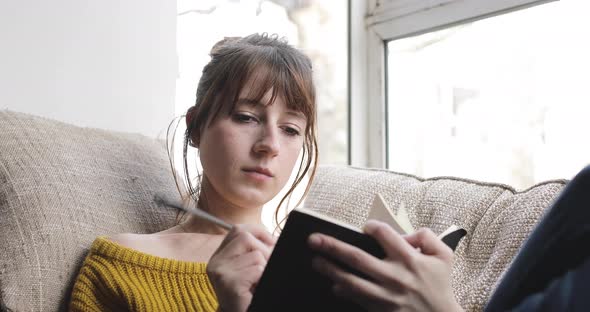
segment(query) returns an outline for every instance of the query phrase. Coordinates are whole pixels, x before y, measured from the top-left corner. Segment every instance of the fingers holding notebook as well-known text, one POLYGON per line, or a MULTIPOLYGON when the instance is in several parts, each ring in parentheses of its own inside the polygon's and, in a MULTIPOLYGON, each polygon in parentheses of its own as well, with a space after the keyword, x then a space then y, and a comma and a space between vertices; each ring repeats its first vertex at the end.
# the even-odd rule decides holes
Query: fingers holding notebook
POLYGON ((386 253, 385 259, 379 259, 345 243, 329 237, 322 237, 323 244, 310 237, 310 246, 327 257, 314 261, 314 268, 333 281, 335 294, 350 299, 369 311, 382 311, 398 309, 414 311, 461 311, 460 307, 454 299, 451 286, 452 250, 429 230, 420 230, 408 236, 403 236, 391 229, 386 224, 370 221, 365 228, 365 232, 377 240, 386 253), (336 259, 343 264, 354 268, 367 276, 366 278, 349 272, 327 258, 336 259))

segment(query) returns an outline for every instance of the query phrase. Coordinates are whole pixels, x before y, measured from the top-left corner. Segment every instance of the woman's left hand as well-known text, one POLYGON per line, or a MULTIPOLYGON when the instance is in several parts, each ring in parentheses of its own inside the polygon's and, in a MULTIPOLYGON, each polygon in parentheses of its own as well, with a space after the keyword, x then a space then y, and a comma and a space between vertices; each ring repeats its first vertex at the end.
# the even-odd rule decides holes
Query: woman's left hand
POLYGON ((316 233, 309 236, 309 243, 312 248, 366 274, 371 280, 365 279, 343 270, 337 265, 321 257, 315 258, 313 264, 316 270, 330 278, 334 283, 333 291, 338 295, 349 298, 370 311, 461 311, 452 291, 450 278, 453 256, 452 250, 436 237, 434 233, 428 229, 422 229, 408 236, 401 236, 388 225, 377 221, 368 221, 364 231, 377 240, 384 250, 386 255, 384 259, 377 258, 356 247, 326 235, 316 233))

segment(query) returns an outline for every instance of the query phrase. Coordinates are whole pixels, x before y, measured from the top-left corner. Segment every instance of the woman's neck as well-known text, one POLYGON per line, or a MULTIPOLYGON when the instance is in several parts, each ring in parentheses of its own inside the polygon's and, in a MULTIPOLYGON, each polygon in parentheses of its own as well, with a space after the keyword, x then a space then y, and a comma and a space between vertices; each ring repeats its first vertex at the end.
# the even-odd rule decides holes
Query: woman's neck
MULTIPOLYGON (((231 224, 262 224, 261 217, 262 207, 243 207, 235 205, 228 201, 215 190, 209 182, 206 176, 204 176, 201 185, 201 191, 199 201, 198 208, 203 210, 231 224)), ((180 224, 183 231, 188 232, 193 232, 213 234, 225 234, 227 231, 216 225, 208 221, 192 215, 188 215, 185 221, 180 224)))

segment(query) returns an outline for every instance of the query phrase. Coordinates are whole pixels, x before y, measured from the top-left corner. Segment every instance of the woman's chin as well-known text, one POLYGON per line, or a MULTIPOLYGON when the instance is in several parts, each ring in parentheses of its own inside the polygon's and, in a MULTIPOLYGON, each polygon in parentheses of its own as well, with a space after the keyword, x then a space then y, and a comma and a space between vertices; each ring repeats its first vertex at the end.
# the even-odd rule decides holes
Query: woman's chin
POLYGON ((250 190, 246 191, 239 192, 236 196, 242 204, 238 206, 240 206, 249 209, 253 209, 262 208, 262 206, 266 204, 272 200, 276 194, 268 192, 262 192, 258 190, 250 190))

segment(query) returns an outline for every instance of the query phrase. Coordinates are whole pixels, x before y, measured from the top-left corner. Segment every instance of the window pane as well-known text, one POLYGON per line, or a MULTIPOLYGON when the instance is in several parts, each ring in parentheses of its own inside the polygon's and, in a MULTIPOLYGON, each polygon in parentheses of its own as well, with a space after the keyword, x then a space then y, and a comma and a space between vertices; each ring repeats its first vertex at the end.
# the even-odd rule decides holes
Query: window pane
POLYGON ((446 175, 506 183, 518 188, 524 188, 541 181, 554 178, 570 178, 590 162, 590 124, 586 121, 590 113, 590 97, 588 85, 590 71, 590 42, 586 33, 590 26, 590 20, 583 15, 590 7, 587 0, 572 0, 555 2, 422 35, 388 42, 388 162, 391 169, 415 174, 426 177, 446 175))

